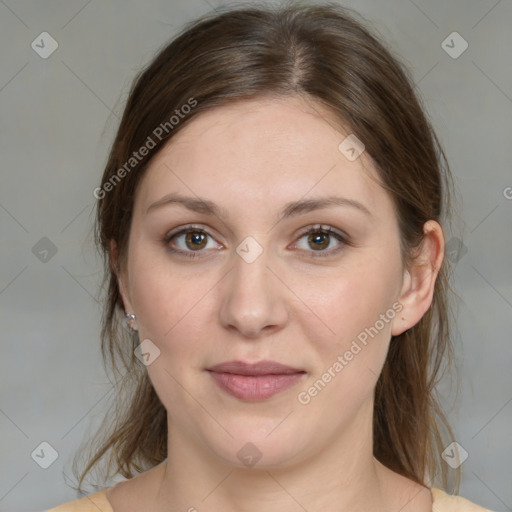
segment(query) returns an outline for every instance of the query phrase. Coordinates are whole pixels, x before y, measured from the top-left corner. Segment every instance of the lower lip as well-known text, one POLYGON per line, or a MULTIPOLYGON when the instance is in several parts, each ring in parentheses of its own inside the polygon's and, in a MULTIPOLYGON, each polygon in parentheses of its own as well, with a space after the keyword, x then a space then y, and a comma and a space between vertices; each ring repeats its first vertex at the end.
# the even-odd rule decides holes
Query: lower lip
POLYGON ((303 378, 305 373, 270 375, 249 376, 225 373, 211 372, 209 372, 219 387, 228 393, 237 398, 250 401, 255 401, 267 399, 290 387, 295 384, 303 378))

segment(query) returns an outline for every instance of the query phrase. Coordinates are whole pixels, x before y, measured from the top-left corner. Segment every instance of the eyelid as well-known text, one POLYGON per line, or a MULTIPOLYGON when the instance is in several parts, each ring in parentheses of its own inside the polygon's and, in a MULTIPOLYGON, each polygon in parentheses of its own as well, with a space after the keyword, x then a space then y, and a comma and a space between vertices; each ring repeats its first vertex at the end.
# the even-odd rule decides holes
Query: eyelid
POLYGON ((298 235, 299 238, 311 232, 321 231, 337 235, 344 240, 348 240, 349 238, 347 234, 343 232, 336 229, 329 225, 320 224, 316 224, 303 229, 298 235))
POLYGON ((207 231, 213 228, 208 227, 204 227, 204 225, 196 224, 187 224, 185 225, 176 227, 176 228, 166 233, 164 237, 165 239, 169 239, 176 235, 181 234, 184 232, 196 230, 197 231, 203 232, 211 236, 213 236, 207 231))

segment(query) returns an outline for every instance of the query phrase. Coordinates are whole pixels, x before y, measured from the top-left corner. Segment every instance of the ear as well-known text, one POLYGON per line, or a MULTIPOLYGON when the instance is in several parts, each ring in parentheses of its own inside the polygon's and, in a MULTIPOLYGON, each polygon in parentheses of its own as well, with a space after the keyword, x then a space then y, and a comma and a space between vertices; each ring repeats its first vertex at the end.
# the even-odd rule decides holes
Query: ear
POLYGON ((129 291, 127 273, 124 265, 122 265, 118 252, 115 240, 111 239, 110 242, 110 264, 111 268, 116 275, 119 288, 124 308, 126 313, 133 313, 133 309, 130 298, 129 291))
POLYGON ((430 220, 424 224, 424 238, 414 259, 412 266, 404 271, 404 277, 401 292, 398 300, 404 308, 394 317, 391 333, 394 337, 401 334, 419 322, 431 305, 433 298, 435 283, 444 258, 445 243, 442 228, 438 222, 430 220))

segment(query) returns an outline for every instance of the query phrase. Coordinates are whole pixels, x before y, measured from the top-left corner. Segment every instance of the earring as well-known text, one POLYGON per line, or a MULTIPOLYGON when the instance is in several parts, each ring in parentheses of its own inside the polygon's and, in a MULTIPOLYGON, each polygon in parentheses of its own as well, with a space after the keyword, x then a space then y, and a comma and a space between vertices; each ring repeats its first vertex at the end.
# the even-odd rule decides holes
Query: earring
POLYGON ((136 316, 132 313, 126 313, 125 315, 126 323, 130 330, 137 331, 137 328, 132 325, 136 318, 136 316))

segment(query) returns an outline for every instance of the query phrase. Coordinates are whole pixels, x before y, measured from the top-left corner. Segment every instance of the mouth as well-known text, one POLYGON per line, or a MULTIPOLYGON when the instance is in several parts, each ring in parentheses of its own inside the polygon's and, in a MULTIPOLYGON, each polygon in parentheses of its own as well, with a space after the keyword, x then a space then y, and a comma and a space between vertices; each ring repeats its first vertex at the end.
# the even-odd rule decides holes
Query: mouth
POLYGON ((305 371, 300 369, 289 366, 273 361, 262 361, 255 363, 248 363, 241 361, 230 361, 228 362, 221 363, 207 369, 209 371, 220 373, 226 373, 249 376, 274 375, 286 375, 300 373, 305 373, 305 371))
POLYGON ((261 361, 253 364, 240 361, 231 361, 216 365, 207 369, 219 388, 238 399, 249 401, 259 401, 267 399, 287 389, 305 378, 306 371, 273 361, 261 361))

